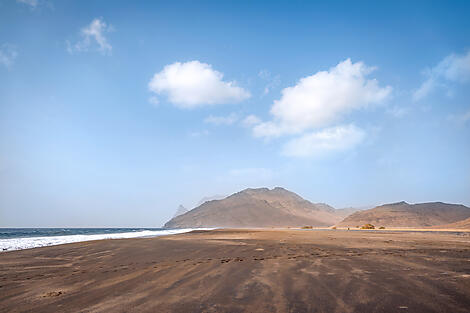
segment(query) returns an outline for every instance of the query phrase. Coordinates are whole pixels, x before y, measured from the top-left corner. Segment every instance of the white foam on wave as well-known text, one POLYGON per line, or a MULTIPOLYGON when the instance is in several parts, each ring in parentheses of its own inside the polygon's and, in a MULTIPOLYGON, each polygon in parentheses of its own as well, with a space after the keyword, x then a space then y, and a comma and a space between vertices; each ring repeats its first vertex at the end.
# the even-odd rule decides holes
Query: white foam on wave
POLYGON ((149 237, 160 236, 183 233, 195 230, 210 230, 214 228, 187 228, 185 229, 173 229, 153 231, 147 230, 132 232, 119 233, 103 234, 81 235, 52 236, 46 237, 32 237, 18 238, 0 239, 0 252, 3 251, 19 250, 47 246, 78 242, 107 239, 122 239, 126 238, 149 237))

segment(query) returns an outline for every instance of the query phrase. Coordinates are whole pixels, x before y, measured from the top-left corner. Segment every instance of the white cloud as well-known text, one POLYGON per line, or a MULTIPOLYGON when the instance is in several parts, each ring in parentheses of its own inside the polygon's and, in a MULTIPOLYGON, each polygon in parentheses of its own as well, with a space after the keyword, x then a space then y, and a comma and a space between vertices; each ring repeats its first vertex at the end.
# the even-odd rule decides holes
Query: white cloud
POLYGON ((101 18, 95 18, 89 25, 80 30, 80 34, 82 39, 73 45, 67 40, 67 49, 69 53, 88 51, 92 46, 96 43, 100 52, 105 55, 107 54, 111 54, 112 50, 112 46, 108 42, 105 36, 106 33, 111 31, 114 29, 105 23, 101 18))
POLYGON ((16 0, 17 3, 20 3, 25 4, 31 7, 32 8, 36 8, 38 4, 39 1, 37 0, 16 0))
POLYGON ((15 47, 13 45, 9 44, 3 44, 0 48, 0 65, 2 65, 6 67, 6 68, 10 68, 13 65, 18 54, 15 47))
POLYGON ((233 113, 229 114, 231 115, 225 116, 215 116, 211 115, 205 118, 204 121, 206 123, 217 125, 231 125, 238 121, 238 117, 237 114, 233 113))
POLYGON ((245 117, 242 122, 243 126, 250 127, 251 127, 260 123, 261 123, 261 121, 257 116, 253 115, 249 115, 245 117))
POLYGON ((155 74, 148 85, 150 90, 158 95, 166 94, 169 101, 179 108, 184 108, 189 109, 209 105, 240 102, 250 97, 250 93, 241 87, 238 87, 234 81, 223 81, 223 74, 215 70, 208 64, 197 61, 191 61, 184 63, 177 62, 166 66, 161 72, 155 74))
POLYGON ((376 79, 365 79, 374 69, 361 62, 353 63, 348 59, 327 71, 320 71, 313 75, 300 79, 297 85, 283 89, 281 98, 275 101, 270 111, 274 120, 257 124, 252 130, 256 137, 273 137, 289 134, 300 134, 307 130, 326 126, 338 120, 344 115, 353 110, 363 108, 383 102, 390 94, 392 90, 391 86, 380 87, 376 79))
POLYGON ((351 124, 324 129, 317 132, 307 133, 291 140, 283 146, 283 154, 287 156, 298 157, 320 157, 335 152, 345 151, 353 148, 364 140, 365 134, 363 130, 351 124))
POLYGON ((462 84, 470 81, 470 50, 465 54, 460 55, 458 54, 451 54, 446 57, 434 67, 425 71, 427 78, 413 94, 413 100, 418 101, 425 97, 438 87, 441 86, 446 86, 447 83, 460 83, 462 84))

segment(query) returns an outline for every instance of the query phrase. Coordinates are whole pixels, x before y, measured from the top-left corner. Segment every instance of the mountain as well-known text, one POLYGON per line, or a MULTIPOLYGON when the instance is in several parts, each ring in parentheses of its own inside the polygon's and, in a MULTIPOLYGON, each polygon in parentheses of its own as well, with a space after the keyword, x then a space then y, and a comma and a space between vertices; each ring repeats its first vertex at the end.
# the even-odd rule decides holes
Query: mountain
POLYGON ((316 204, 309 202, 296 194, 280 187, 272 189, 265 188, 253 189, 246 189, 220 200, 207 201, 190 211, 182 215, 175 217, 165 224, 164 227, 169 228, 202 227, 281 227, 320 226, 330 226, 340 221, 342 218, 335 214, 335 209, 329 205, 320 203, 316 204))
POLYGON ((372 206, 368 206, 366 207, 350 207, 338 209, 336 209, 335 213, 343 219, 352 214, 356 212, 365 210, 373 208, 372 206))
POLYGON ((436 227, 432 227, 435 228, 440 228, 445 229, 443 228, 452 229, 470 229, 470 218, 468 218, 463 220, 448 224, 440 225, 436 227))
POLYGON ((215 196, 211 196, 205 197, 200 200, 197 205, 198 206, 204 203, 205 202, 215 200, 219 200, 223 199, 227 197, 226 195, 213 195, 215 196))
POLYGON ((452 204, 448 204, 440 202, 409 204, 405 202, 399 202, 397 203, 387 204, 370 209, 354 213, 347 217, 336 225, 340 227, 350 227, 361 226, 368 223, 378 226, 393 227, 426 227, 447 224, 459 221, 470 217, 470 208, 462 205, 452 204))
POLYGON ((179 205, 173 217, 176 217, 181 215, 184 214, 189 211, 187 208, 182 205, 179 205))

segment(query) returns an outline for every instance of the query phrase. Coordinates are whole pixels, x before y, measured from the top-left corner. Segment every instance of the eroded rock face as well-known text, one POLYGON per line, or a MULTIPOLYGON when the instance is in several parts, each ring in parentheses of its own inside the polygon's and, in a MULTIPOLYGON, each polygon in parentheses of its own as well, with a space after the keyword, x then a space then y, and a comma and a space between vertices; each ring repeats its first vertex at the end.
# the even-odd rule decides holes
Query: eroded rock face
POLYGON ((283 188, 277 187, 273 189, 264 188, 252 189, 246 189, 220 200, 216 200, 208 201, 188 212, 182 215, 175 217, 164 225, 168 228, 205 227, 298 227, 307 225, 316 226, 329 226, 333 225, 341 220, 341 216, 336 213, 334 208, 326 204, 321 203, 315 204, 308 201, 296 194, 283 188))
POLYGON ((393 227, 428 227, 452 223, 463 220, 470 217, 470 208, 462 205, 450 204, 439 202, 411 204, 402 201, 397 203, 387 204, 367 210, 354 213, 347 217, 336 226, 342 227, 352 227, 359 226, 370 223, 378 227, 382 226, 393 227))

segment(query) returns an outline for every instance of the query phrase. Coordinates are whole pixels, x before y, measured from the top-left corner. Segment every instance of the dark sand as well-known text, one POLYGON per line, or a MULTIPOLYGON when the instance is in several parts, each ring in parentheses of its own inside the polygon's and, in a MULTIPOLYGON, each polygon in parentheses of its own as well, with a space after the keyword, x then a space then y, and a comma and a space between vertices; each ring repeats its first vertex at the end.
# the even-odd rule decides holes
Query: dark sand
POLYGON ((78 243, 19 251, 0 253, 0 312, 268 312, 470 312, 470 234, 361 231, 243 230, 217 230, 153 238, 110 240, 78 243))

